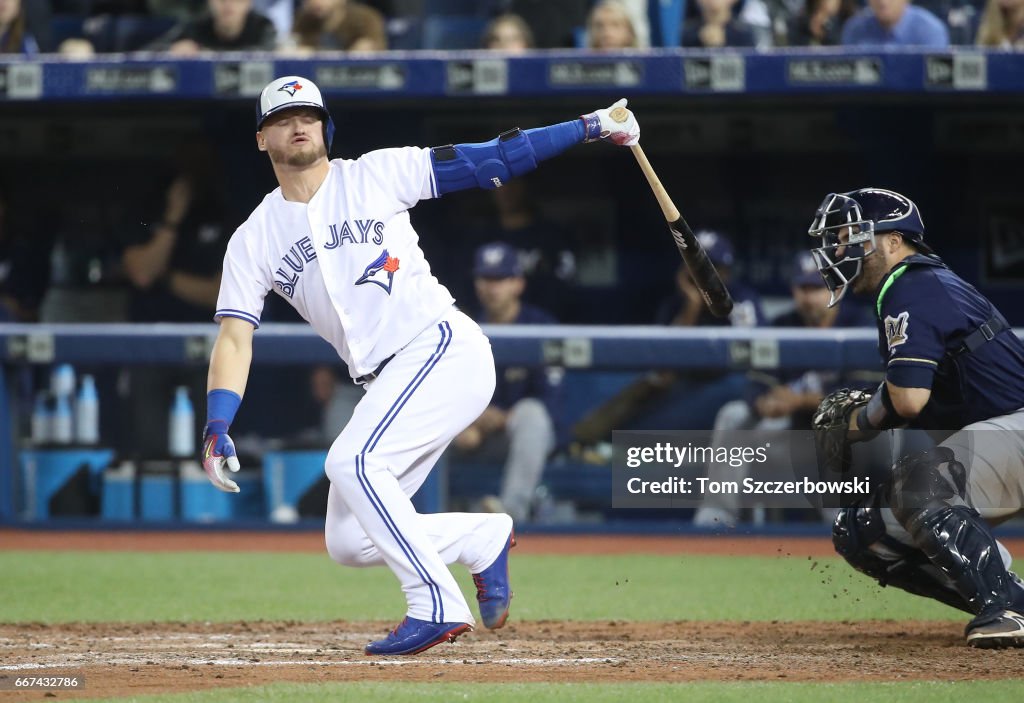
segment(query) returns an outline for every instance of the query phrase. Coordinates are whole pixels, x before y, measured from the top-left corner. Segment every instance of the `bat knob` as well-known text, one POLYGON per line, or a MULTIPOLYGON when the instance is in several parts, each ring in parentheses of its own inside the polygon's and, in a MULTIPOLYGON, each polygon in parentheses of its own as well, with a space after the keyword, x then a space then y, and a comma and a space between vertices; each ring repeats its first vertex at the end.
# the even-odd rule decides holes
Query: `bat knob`
POLYGON ((625 122, 628 118, 628 110, 624 107, 616 107, 609 112, 610 117, 617 122, 621 123, 625 122))

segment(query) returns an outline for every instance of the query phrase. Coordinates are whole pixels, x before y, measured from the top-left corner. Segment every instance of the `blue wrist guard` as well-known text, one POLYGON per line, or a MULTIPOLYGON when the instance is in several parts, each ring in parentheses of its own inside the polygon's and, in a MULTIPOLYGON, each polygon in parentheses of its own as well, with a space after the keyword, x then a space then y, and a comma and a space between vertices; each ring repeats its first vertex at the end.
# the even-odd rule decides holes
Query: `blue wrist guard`
POLYGON ((218 431, 226 432, 240 406, 241 398, 237 393, 226 389, 214 389, 207 394, 207 426, 214 422, 223 423, 223 430, 218 424, 218 431))

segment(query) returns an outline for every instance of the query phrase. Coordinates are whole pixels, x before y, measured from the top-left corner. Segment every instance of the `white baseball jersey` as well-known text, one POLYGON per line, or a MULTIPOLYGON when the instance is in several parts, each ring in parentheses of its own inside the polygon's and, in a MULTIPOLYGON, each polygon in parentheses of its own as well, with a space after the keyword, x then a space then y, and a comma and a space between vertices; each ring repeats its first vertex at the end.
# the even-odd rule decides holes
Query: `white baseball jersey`
POLYGON ((406 147, 369 152, 357 160, 331 160, 327 177, 309 203, 286 202, 279 187, 270 193, 233 235, 227 247, 215 319, 233 315, 259 327, 265 296, 272 289, 285 298, 310 325, 339 352, 354 379, 375 370, 377 366, 450 311, 454 299, 431 273, 406 212, 420 200, 437 196, 429 149, 406 147))

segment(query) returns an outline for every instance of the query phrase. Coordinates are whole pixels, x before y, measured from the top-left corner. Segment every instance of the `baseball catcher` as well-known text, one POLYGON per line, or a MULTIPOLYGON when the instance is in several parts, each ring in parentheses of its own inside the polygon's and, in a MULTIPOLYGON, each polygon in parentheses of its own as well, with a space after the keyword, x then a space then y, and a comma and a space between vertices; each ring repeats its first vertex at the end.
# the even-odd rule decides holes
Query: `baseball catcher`
POLYGON ((823 400, 813 420, 819 461, 824 471, 848 470, 851 442, 869 439, 883 431, 904 428, 925 430, 941 443, 912 453, 898 451, 888 477, 870 499, 839 511, 833 530, 834 548, 856 569, 879 581, 969 612, 974 616, 965 629, 969 646, 988 648, 1024 646, 1024 586, 1010 570, 1010 555, 991 533, 991 527, 1022 510, 1024 497, 1024 346, 992 303, 948 268, 924 241, 924 225, 916 204, 899 193, 879 188, 866 188, 827 196, 818 209, 808 233, 817 240, 813 253, 835 305, 850 288, 860 293, 874 293, 880 352, 887 376, 873 394, 840 389, 823 400))

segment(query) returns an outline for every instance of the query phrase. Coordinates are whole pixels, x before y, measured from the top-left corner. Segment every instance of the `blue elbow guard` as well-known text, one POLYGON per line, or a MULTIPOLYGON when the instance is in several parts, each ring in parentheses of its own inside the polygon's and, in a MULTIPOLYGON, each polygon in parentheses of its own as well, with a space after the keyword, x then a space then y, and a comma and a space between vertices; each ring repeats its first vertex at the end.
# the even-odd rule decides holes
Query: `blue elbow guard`
POLYGON ((439 195, 478 186, 487 189, 494 189, 502 186, 511 178, 527 173, 537 167, 537 158, 529 138, 524 132, 517 128, 500 135, 497 139, 481 144, 465 144, 434 147, 431 151, 434 172, 439 195))
POLYGON ((532 144, 528 136, 517 127, 498 136, 498 148, 501 153, 503 161, 512 177, 517 177, 531 171, 537 167, 537 158, 532 144))

